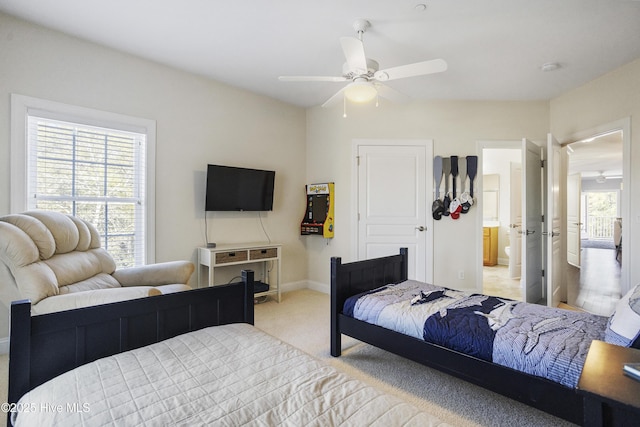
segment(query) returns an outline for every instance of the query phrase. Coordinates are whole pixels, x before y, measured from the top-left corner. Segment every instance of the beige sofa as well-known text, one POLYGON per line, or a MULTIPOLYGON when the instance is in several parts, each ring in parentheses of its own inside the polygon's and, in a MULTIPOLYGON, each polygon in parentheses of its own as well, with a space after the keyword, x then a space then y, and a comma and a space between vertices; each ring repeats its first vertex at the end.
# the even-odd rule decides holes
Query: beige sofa
POLYGON ((176 261, 116 270, 116 264, 107 251, 101 247, 99 234, 93 225, 73 216, 51 211, 31 211, 21 214, 13 214, 0 217, 0 299, 8 308, 12 300, 29 299, 32 304, 32 314, 40 314, 192 289, 187 285, 195 266, 189 261, 176 261))

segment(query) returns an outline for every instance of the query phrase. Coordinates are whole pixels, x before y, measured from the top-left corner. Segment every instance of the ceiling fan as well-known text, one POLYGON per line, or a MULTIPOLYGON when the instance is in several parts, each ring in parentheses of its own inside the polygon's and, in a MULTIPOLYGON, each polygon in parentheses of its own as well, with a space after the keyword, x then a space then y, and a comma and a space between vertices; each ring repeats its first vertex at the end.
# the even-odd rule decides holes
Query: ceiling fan
POLYGON ((622 179, 622 175, 604 175, 604 171, 599 171, 599 175, 595 176, 595 181, 600 184, 601 184, 605 183, 607 179, 622 179))
POLYGON ((362 103, 370 101, 379 96, 390 100, 399 102, 407 100, 408 96, 397 91, 381 83, 388 81, 404 78, 442 72, 447 69, 447 63, 441 59, 430 60, 379 70, 379 65, 377 61, 366 57, 362 37, 365 31, 371 26, 370 22, 364 19, 357 19, 353 25, 358 37, 341 37, 340 42, 347 62, 343 65, 343 76, 280 76, 279 81, 296 82, 350 82, 325 102, 322 107, 328 106, 341 99, 362 103))

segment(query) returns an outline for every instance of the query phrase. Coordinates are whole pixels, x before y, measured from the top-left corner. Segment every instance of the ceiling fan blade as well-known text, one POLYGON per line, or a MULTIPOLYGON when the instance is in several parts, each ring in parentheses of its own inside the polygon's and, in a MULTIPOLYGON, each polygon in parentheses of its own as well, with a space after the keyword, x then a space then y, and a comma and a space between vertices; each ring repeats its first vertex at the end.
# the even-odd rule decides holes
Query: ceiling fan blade
POLYGON ((285 82, 343 82, 347 80, 345 77, 339 76, 279 76, 278 80, 285 82))
POLYGON ((338 101, 343 101, 344 99, 343 93, 346 87, 343 87, 324 103, 323 102, 322 107, 326 107, 337 104, 338 101))
POLYGON ((378 83, 373 83, 376 88, 380 97, 387 99, 393 102, 399 103, 408 102, 411 98, 405 94, 395 90, 388 86, 378 83))
POLYGON ((349 70, 357 74, 366 74, 368 69, 366 57, 362 41, 353 37, 341 37, 340 40, 349 70))
POLYGON ((416 76, 442 72, 447 70, 447 62, 441 59, 433 59, 435 60, 424 61, 416 63, 399 66, 377 71, 374 75, 374 79, 381 81, 385 81, 416 76))

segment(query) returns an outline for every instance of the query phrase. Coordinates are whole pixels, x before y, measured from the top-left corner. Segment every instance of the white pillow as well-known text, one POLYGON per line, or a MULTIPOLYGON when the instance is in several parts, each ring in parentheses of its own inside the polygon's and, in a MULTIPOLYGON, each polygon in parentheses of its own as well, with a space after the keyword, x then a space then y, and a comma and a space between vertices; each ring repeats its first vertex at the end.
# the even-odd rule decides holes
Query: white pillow
POLYGON ((605 342, 628 347, 640 345, 640 284, 638 284, 625 295, 617 304, 614 312, 609 319, 605 333, 605 342))

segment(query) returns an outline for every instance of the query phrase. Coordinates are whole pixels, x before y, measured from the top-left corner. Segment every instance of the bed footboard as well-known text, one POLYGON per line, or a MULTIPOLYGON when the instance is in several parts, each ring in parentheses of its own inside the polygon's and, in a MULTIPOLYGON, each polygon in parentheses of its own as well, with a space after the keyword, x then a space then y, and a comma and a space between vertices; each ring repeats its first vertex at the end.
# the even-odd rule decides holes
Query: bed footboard
POLYGON ((157 342, 185 333, 211 326, 233 323, 254 323, 253 286, 254 272, 246 269, 242 274, 242 283, 199 289, 35 316, 30 315, 31 303, 27 300, 13 302, 11 309, 11 335, 10 342, 8 403, 16 403, 26 392, 60 374, 97 359, 157 342))

